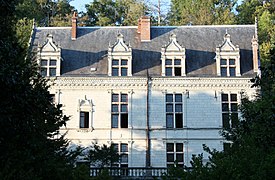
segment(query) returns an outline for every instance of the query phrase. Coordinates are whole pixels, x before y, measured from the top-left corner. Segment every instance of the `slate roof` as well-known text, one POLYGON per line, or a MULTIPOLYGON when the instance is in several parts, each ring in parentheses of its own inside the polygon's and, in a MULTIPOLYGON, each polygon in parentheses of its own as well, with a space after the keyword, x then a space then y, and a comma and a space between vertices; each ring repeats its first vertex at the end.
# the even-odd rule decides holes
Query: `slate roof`
POLYGON ((54 42, 61 46, 63 59, 62 63, 61 76, 107 76, 107 54, 109 43, 115 44, 118 32, 123 34, 125 43, 131 45, 133 53, 132 70, 133 76, 146 76, 148 71, 150 76, 161 76, 161 47, 169 42, 169 37, 172 33, 176 34, 178 43, 186 49, 186 70, 187 76, 195 77, 216 77, 216 71, 215 53, 217 45, 222 44, 226 31, 230 34, 232 43, 240 47, 241 71, 242 77, 251 77, 253 74, 253 62, 251 41, 255 32, 256 25, 226 25, 222 26, 203 26, 151 27, 151 42, 142 42, 140 41, 136 26, 126 27, 78 27, 77 32, 77 39, 74 41, 71 40, 71 27, 51 28, 52 27, 35 28, 33 36, 33 48, 35 49, 39 43, 41 46, 46 40, 47 34, 52 34, 54 42), (91 68, 96 68, 96 71, 91 72, 91 68))

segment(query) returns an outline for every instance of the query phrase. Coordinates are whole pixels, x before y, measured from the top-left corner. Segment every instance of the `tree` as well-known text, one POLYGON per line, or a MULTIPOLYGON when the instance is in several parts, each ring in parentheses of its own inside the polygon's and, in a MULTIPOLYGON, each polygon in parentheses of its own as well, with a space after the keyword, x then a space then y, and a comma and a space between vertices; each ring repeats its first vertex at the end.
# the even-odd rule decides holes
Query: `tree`
POLYGON ((48 91, 48 82, 39 75, 35 65, 30 57, 27 56, 27 49, 24 49, 24 45, 19 42, 16 35, 16 13, 15 8, 18 2, 14 0, 3 0, 0 5, 0 9, 3 14, 0 20, 0 31, 1 35, 0 44, 0 75, 1 91, 0 96, 1 100, 0 105, 0 125, 1 129, 0 134, 0 179, 72 179, 71 173, 75 156, 75 154, 67 151, 67 146, 68 142, 63 135, 59 133, 59 128, 65 125, 68 118, 62 114, 61 105, 54 105, 51 101, 51 96, 48 91))

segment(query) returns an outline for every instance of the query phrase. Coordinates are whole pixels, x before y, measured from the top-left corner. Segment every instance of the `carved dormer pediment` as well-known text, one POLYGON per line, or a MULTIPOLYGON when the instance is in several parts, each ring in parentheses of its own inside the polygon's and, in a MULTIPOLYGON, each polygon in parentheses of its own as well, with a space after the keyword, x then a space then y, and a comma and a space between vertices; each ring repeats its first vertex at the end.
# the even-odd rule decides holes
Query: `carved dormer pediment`
POLYGON ((132 46, 128 46, 125 44, 123 35, 121 33, 117 35, 117 41, 114 45, 110 45, 109 48, 110 51, 113 52, 130 52, 132 50, 131 47, 132 46))
POLYGON ((53 36, 50 34, 47 35, 47 39, 46 41, 42 46, 40 49, 40 51, 47 52, 58 52, 60 51, 60 47, 59 47, 56 45, 55 44, 53 41, 53 36))
POLYGON ((183 49, 179 43, 178 43, 176 39, 176 35, 175 34, 171 34, 170 36, 170 40, 168 44, 163 47, 164 51, 167 52, 177 52, 181 51, 180 52, 184 50, 184 47, 183 49))
POLYGON ((224 51, 226 52, 231 51, 229 52, 235 51, 239 51, 239 48, 237 44, 235 47, 231 41, 230 34, 226 33, 224 36, 224 40, 222 44, 217 47, 218 50, 219 48, 219 51, 224 51))
POLYGON ((84 99, 79 99, 79 101, 78 106, 80 112, 82 110, 87 111, 92 111, 93 106, 92 99, 87 99, 86 95, 84 99))

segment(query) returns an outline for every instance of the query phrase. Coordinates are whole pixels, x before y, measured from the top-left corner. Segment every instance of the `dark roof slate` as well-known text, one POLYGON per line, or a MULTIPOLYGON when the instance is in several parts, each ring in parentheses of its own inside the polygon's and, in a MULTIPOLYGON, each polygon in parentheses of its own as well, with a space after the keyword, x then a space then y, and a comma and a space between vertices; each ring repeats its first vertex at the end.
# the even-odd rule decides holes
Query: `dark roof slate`
POLYGON ((169 37, 172 33, 176 34, 178 43, 186 49, 186 68, 187 76, 196 76, 207 77, 216 76, 216 68, 215 55, 216 47, 223 42, 225 33, 228 32, 231 36, 231 40, 234 45, 239 45, 241 58, 241 72, 242 76, 249 76, 253 75, 252 58, 252 50, 251 41, 255 32, 255 25, 226 25, 222 26, 190 26, 168 27, 151 27, 151 42, 141 42, 137 31, 137 27, 79 27, 77 30, 77 39, 74 41, 71 40, 71 27, 57 28, 36 28, 34 32, 33 41, 33 48, 35 49, 39 43, 41 46, 46 40, 47 34, 52 34, 54 42, 61 46, 63 59, 61 72, 62 76, 107 76, 107 54, 109 43, 114 44, 118 33, 123 34, 125 43, 132 45, 133 60, 132 65, 133 76, 146 76, 148 71, 151 76, 161 76, 161 47, 169 42, 169 37), (92 73, 91 68, 98 69, 92 73))

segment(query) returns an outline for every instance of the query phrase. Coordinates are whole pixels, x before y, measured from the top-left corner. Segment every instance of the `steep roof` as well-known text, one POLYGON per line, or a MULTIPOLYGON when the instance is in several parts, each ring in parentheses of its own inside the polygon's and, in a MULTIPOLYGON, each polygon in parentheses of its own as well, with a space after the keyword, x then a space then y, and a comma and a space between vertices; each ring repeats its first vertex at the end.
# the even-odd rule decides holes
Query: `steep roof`
POLYGON ((58 28, 44 27, 35 29, 33 39, 33 45, 34 51, 38 44, 42 45, 46 40, 47 34, 52 34, 54 42, 60 46, 62 50, 62 63, 61 76, 107 76, 107 58, 109 43, 113 44, 116 42, 117 34, 121 33, 124 37, 125 43, 131 45, 133 54, 132 71, 133 76, 146 76, 148 71, 151 76, 161 76, 161 47, 169 42, 169 37, 172 33, 176 34, 177 40, 182 47, 186 49, 186 70, 187 76, 196 76, 207 77, 216 76, 216 63, 215 58, 216 47, 223 43, 225 33, 230 34, 232 43, 239 46, 240 50, 241 70, 242 76, 249 76, 253 75, 253 62, 251 41, 255 32, 255 25, 225 25, 221 26, 187 26, 169 27, 165 26, 161 27, 151 27, 151 42, 141 42, 136 26, 126 27, 78 27, 77 32, 77 40, 71 41, 71 27, 58 28), (96 68, 96 71, 91 72, 91 68, 96 68))

